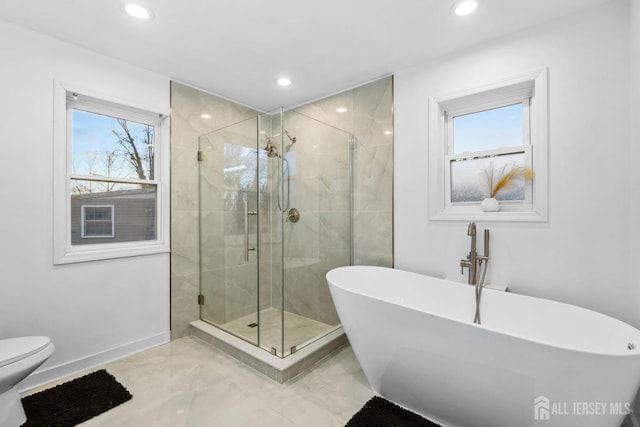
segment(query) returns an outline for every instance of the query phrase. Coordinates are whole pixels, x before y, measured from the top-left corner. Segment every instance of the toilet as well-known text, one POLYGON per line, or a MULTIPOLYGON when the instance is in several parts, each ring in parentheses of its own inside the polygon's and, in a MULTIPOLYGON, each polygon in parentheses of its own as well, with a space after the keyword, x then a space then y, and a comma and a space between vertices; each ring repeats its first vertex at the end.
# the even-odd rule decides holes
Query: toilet
POLYGON ((30 336, 0 340, 0 427, 18 427, 26 421, 26 417, 18 391, 17 384, 28 376, 51 356, 55 349, 50 339, 43 336, 30 336))

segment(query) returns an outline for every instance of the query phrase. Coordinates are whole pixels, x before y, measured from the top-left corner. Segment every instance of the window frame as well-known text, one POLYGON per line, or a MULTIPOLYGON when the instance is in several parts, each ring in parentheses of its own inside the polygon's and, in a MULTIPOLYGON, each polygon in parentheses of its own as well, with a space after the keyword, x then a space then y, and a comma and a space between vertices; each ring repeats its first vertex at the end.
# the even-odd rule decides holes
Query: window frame
POLYGON ((547 69, 517 76, 489 85, 471 89, 442 97, 429 99, 429 219, 436 221, 524 221, 539 222, 548 220, 547 197, 548 105, 547 69), (451 160, 465 158, 479 158, 510 153, 525 153, 525 166, 534 170, 535 178, 525 184, 525 201, 500 201, 500 212, 483 212, 480 207, 480 202, 451 202, 451 160), (519 103, 523 103, 523 145, 472 152, 453 154, 453 117, 519 103))
MULTIPOLYGON (((525 161, 524 167, 532 169, 530 126, 530 104, 531 98, 528 94, 525 98, 517 99, 500 100, 493 104, 484 104, 479 111, 476 107, 445 111, 446 133, 447 150, 445 156, 445 209, 472 212, 476 210, 481 201, 465 202, 451 202, 451 194, 452 162, 460 160, 476 159, 523 153, 525 161), (522 104, 522 144, 518 146, 501 147, 493 149, 463 152, 456 154, 454 148, 454 137, 453 122, 455 118, 463 115, 477 113, 493 109, 510 106, 517 104, 522 104)), ((528 180, 525 184, 525 197, 523 201, 500 201, 501 211, 519 211, 532 209, 532 182, 528 180)))
MULTIPOLYGON (((170 252, 169 231, 169 162, 170 158, 169 135, 169 114, 159 113, 135 101, 116 99, 93 90, 55 81, 54 86, 54 141, 53 190, 53 216, 54 244, 53 265, 164 253, 170 252), (79 245, 71 245, 71 180, 84 180, 88 178, 93 181, 154 185, 156 189, 156 239, 143 241, 121 242, 101 242, 79 245), (71 113, 73 109, 120 118, 154 126, 154 179, 150 180, 80 175, 72 173, 71 113), (76 99, 70 94, 79 94, 76 99)), ((84 228, 84 218, 81 218, 81 227, 84 228)), ((116 227, 114 217, 112 226, 116 227)))

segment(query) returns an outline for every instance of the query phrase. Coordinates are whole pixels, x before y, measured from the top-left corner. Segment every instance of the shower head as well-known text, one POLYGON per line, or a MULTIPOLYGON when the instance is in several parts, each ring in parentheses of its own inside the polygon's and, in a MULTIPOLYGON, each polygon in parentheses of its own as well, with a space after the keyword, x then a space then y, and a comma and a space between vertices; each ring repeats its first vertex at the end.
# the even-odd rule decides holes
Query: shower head
POLYGON ((268 141, 264 149, 264 151, 266 151, 268 157, 271 158, 276 157, 280 158, 280 155, 279 155, 276 147, 271 141, 267 135, 267 137, 268 141))
POLYGON ((276 157, 280 157, 275 146, 272 142, 271 138, 265 133, 263 133, 267 141, 267 143, 264 149, 262 150, 266 151, 268 157, 271 158, 276 157))

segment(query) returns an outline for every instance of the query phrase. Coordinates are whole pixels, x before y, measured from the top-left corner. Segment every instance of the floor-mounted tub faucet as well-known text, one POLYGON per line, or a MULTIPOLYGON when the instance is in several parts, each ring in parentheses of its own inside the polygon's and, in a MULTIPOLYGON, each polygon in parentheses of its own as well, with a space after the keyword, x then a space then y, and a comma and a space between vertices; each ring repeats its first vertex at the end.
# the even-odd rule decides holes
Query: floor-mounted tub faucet
POLYGON ((489 257, 489 239, 490 233, 488 229, 484 230, 484 255, 478 255, 476 247, 477 238, 477 231, 475 223, 471 222, 468 227, 467 235, 471 237, 471 242, 470 251, 466 259, 460 260, 461 274, 464 274, 464 269, 465 267, 469 269, 468 284, 475 285, 478 283, 478 276, 479 268, 482 264, 482 263, 487 261, 489 257))
POLYGON ((467 235, 471 237, 471 244, 470 251, 466 259, 460 260, 461 270, 461 274, 464 274, 464 269, 465 267, 469 268, 468 280, 468 284, 476 285, 477 273, 477 261, 476 238, 476 226, 474 222, 471 222, 468 227, 467 235))
POLYGON ((490 233, 488 229, 484 229, 484 255, 477 255, 476 242, 477 232, 475 223, 471 222, 468 227, 467 235, 471 237, 471 244, 470 251, 466 259, 460 260, 461 274, 464 274, 464 268, 467 267, 469 269, 468 284, 476 286, 476 309, 474 323, 480 323, 480 315, 479 310, 480 300, 486 272, 489 255, 489 243, 490 233), (481 267, 484 262, 484 268, 481 267), (481 275, 477 274, 482 271, 481 275))

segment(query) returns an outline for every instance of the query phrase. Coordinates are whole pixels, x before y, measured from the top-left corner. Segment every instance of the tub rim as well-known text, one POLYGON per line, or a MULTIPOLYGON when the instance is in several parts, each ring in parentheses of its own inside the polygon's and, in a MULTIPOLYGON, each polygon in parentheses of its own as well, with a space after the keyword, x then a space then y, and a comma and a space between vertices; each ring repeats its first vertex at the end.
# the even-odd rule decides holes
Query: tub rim
MULTIPOLYGON (((432 316, 496 333, 506 336, 550 347, 582 354, 601 356, 634 357, 640 356, 640 329, 621 320, 603 313, 587 308, 576 305, 534 296, 520 294, 509 292, 510 298, 531 299, 542 301, 556 305, 572 307, 572 308, 588 312, 593 315, 606 318, 614 323, 623 327, 632 329, 636 334, 636 340, 631 340, 628 342, 636 345, 635 349, 630 350, 626 353, 620 353, 597 351, 592 351, 570 347, 538 339, 525 337, 481 324, 476 324, 470 321, 462 320, 451 317, 433 313, 409 306, 404 306, 395 302, 373 297, 360 291, 351 290, 337 284, 330 279, 331 273, 338 270, 361 269, 396 271, 405 274, 433 279, 450 284, 462 287, 466 287, 470 285, 462 283, 432 276, 395 268, 378 266, 362 265, 353 265, 334 268, 326 272, 326 279, 331 290, 331 285, 336 286, 345 291, 374 300, 381 301, 395 306, 402 307, 413 310, 432 316)), ((493 292, 502 292, 500 291, 488 289, 493 292)))

